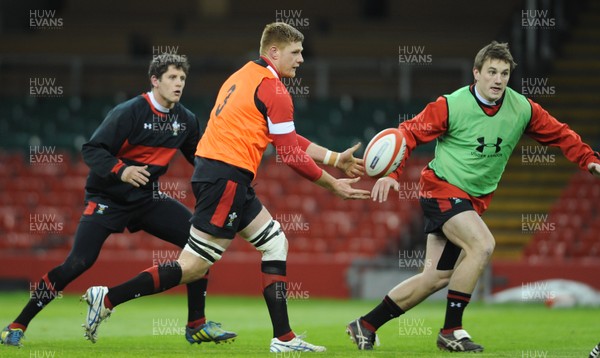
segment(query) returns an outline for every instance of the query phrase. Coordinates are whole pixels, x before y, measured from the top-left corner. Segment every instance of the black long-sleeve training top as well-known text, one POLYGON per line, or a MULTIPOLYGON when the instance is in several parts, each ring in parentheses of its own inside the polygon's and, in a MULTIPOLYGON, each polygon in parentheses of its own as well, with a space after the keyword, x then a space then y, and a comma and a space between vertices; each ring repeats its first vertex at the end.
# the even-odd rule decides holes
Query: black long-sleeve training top
POLYGON ((93 134, 90 140, 81 147, 84 161, 91 169, 86 182, 86 197, 97 195, 105 195, 117 202, 128 203, 133 202, 152 194, 153 184, 166 172, 170 161, 179 149, 187 159, 193 165, 196 146, 201 136, 200 123, 194 114, 178 102, 168 111, 153 103, 152 93, 148 92, 120 104, 113 108, 93 134), (122 182, 120 178, 125 168, 131 165, 141 166, 148 165, 147 170, 151 175, 147 184, 137 188, 128 183, 122 182))

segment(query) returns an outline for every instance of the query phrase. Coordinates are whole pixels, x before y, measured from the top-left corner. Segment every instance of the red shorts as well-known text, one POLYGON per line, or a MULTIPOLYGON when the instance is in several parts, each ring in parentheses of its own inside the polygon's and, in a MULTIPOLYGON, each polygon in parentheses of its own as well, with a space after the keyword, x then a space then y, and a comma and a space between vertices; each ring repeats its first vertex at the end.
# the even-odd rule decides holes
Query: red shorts
POLYGON ((420 186, 425 194, 427 192, 427 198, 445 199, 452 198, 458 198, 470 200, 475 211, 481 216, 488 208, 493 196, 493 192, 489 194, 478 197, 475 197, 470 195, 461 189, 436 176, 433 170, 426 166, 421 173, 420 186))

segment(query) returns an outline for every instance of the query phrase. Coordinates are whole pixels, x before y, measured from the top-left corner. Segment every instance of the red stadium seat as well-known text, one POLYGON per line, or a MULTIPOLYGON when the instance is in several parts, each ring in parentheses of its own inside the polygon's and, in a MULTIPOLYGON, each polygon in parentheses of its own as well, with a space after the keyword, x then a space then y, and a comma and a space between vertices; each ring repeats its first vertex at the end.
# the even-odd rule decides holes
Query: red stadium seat
POLYGON ((7 190, 0 192, 0 206, 11 206, 16 204, 16 199, 15 201, 14 193, 7 190))
POLYGON ((596 210, 596 204, 600 195, 600 184, 596 178, 583 171, 574 175, 556 203, 552 209, 548 221, 555 224, 555 230, 545 234, 535 234, 532 241, 525 251, 525 255, 529 257, 537 257, 559 258, 571 257, 576 258, 590 257, 589 253, 596 253, 600 246, 597 234, 600 230, 600 211, 596 210))
MULTIPOLYGON (((261 166, 255 185, 256 192, 275 218, 282 222, 290 243, 290 250, 301 253, 337 253, 352 257, 376 255, 397 245, 396 240, 405 229, 403 225, 415 225, 413 219, 420 220, 420 210, 415 210, 415 202, 398 200, 393 196, 386 203, 376 203, 370 200, 341 200, 314 184, 301 178, 289 168, 268 157, 261 166)), ((3 240, 0 246, 24 248, 67 250, 74 236, 83 208, 84 187, 89 170, 79 155, 74 160, 68 158, 62 168, 46 169, 25 165, 22 156, 11 156, 9 161, 15 168, 19 166, 19 180, 6 176, 0 177, 0 184, 5 185, 7 190, 0 194, 1 211, 0 232, 13 233, 10 240, 3 240), (52 220, 63 225, 58 241, 43 233, 28 239, 30 224, 37 214, 53 215, 52 220), (42 245, 46 238, 52 245, 42 245)), ((125 233, 115 234, 105 242, 105 249, 110 252, 129 251, 151 256, 153 251, 174 249, 173 245, 157 239, 146 233, 125 233)), ((192 169, 182 156, 178 155, 161 181, 186 192, 186 197, 176 197, 191 209, 195 202, 189 181, 192 169)), ((238 238, 227 251, 246 253, 255 252, 255 248, 238 238)), ((376 180, 364 177, 356 187, 371 189, 376 180)), ((409 167, 410 171, 418 177, 421 167, 409 167)), ((341 176, 339 172, 331 170, 337 177, 341 176)))

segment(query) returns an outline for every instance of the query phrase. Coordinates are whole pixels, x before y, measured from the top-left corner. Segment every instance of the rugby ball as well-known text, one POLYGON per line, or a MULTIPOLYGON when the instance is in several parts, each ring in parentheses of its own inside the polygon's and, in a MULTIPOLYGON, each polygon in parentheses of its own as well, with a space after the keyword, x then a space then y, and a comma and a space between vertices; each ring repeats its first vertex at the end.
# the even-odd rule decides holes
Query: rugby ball
POLYGON ((380 132, 374 136, 367 146, 364 153, 364 164, 367 175, 371 177, 378 178, 386 176, 396 170, 401 163, 406 150, 406 140, 398 128, 389 128, 380 132))

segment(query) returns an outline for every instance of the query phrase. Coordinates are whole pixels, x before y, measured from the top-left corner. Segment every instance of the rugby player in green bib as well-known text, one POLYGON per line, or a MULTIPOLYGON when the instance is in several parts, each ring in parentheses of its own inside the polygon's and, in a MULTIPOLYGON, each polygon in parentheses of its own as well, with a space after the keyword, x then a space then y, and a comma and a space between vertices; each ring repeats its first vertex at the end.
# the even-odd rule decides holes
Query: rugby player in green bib
MULTIPOLYGON (((369 312, 348 324, 347 332, 360 350, 371 350, 376 343, 376 330, 390 320, 401 315, 444 287, 448 287, 447 304, 444 325, 437 337, 437 345, 440 349, 455 352, 482 352, 484 348, 473 341, 462 325, 462 316, 477 282, 489 261, 495 246, 494 236, 480 217, 489 205, 511 154, 521 137, 526 134, 541 144, 560 148, 567 159, 596 176, 600 176, 600 156, 581 140, 578 134, 552 116, 538 104, 506 86, 516 65, 507 44, 494 41, 480 50, 475 58, 473 71, 475 84, 464 87, 429 104, 414 119, 402 123, 399 127, 407 141, 406 159, 417 145, 437 140, 434 159, 422 170, 419 188, 427 238, 424 268, 422 272, 400 283, 389 291, 381 303, 369 312)), ((399 190, 398 180, 403 164, 396 171, 376 182, 371 193, 372 199, 381 202, 387 200, 390 189, 399 190)))

